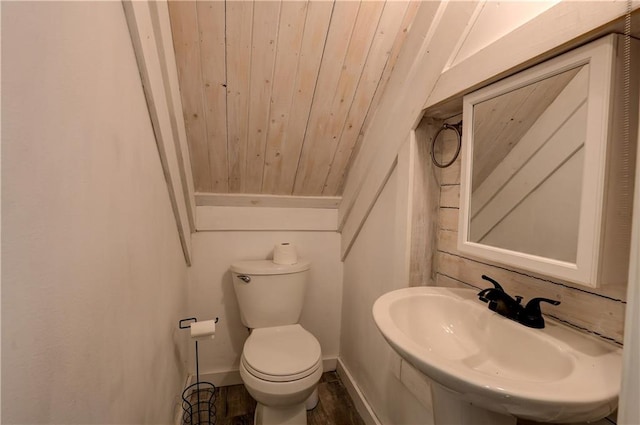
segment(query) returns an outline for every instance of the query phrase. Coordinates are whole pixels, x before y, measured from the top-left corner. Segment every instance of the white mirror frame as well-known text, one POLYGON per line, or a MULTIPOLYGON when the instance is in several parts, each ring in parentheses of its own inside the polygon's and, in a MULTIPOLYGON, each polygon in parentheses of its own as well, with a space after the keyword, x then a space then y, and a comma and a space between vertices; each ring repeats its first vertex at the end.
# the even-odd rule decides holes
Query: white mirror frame
POLYGON ((612 98, 614 75, 616 37, 610 35, 483 88, 464 97, 463 104, 463 150, 460 197, 458 250, 472 256, 592 287, 599 286, 600 248, 602 242, 606 170, 607 144, 611 134, 612 98), (577 259, 576 264, 472 242, 468 239, 469 231, 471 186, 473 154, 473 109, 476 104, 585 64, 589 64, 587 123, 578 237, 577 259))

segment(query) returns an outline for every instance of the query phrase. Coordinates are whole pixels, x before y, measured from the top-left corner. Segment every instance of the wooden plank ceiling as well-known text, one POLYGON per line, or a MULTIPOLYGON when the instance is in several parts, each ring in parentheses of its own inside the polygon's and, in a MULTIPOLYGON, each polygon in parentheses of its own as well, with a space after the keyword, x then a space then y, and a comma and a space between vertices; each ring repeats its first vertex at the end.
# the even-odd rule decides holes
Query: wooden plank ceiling
POLYGON ((324 196, 340 195, 349 166, 362 140, 362 134, 374 113, 420 2, 360 1, 170 1, 169 7, 188 142, 196 191, 208 193, 243 193, 324 196))

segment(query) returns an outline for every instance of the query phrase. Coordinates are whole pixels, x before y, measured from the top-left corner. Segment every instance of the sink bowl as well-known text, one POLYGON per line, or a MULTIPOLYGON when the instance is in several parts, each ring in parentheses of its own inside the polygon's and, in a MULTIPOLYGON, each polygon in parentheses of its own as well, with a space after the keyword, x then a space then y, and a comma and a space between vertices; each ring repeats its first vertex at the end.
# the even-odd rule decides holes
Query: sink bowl
POLYGON ((477 299, 475 290, 431 287, 411 287, 390 292, 380 297, 373 306, 374 319, 383 336, 399 355, 435 382, 464 401, 496 413, 545 422, 565 423, 598 420, 615 411, 620 386, 622 362, 621 349, 548 318, 544 329, 531 329, 498 315, 477 299))

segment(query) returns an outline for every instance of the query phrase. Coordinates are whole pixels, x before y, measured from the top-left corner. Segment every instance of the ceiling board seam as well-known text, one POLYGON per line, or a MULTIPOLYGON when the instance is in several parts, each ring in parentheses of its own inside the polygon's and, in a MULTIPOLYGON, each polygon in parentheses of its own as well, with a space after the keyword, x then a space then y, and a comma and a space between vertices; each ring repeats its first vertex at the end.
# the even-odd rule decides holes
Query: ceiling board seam
POLYGON ((255 12, 255 0, 252 2, 251 13, 251 37, 250 35, 251 42, 249 58, 249 69, 247 82, 248 86, 248 97, 249 101, 246 102, 246 109, 247 107, 246 116, 247 117, 246 126, 245 152, 244 159, 245 165, 244 170, 244 174, 241 173, 240 178, 240 191, 243 192, 246 190, 247 180, 246 170, 247 164, 249 131, 251 107, 251 101, 250 103, 251 96, 252 84, 251 84, 253 72, 252 65, 253 67, 253 40, 254 34, 255 12))
POLYGON ((202 190, 210 190, 210 177, 208 165, 198 159, 203 152, 208 155, 208 146, 206 146, 206 131, 202 122, 204 115, 201 110, 203 107, 199 84, 199 70, 200 66, 195 62, 200 60, 199 41, 194 21, 197 20, 196 10, 191 5, 171 2, 169 6, 173 42, 176 55, 176 64, 180 88, 180 96, 182 100, 182 110, 191 161, 191 171, 194 176, 194 186, 202 190))
POLYGON ((225 26, 225 2, 196 2, 200 41, 200 49, 197 53, 200 59, 203 78, 201 90, 204 96, 206 116, 206 124, 207 142, 209 149, 209 165, 211 176, 211 189, 215 192, 228 192, 227 148, 226 141, 226 101, 224 48, 225 38, 224 30, 225 26))
MULTIPOLYGON (((345 69, 345 63, 349 55, 351 44, 352 39, 353 41, 353 35, 355 31, 358 24, 358 19, 362 10, 362 0, 361 0, 358 6, 358 11, 354 20, 351 28, 351 32, 349 35, 349 40, 347 40, 347 48, 342 59, 340 69, 345 69)), ((335 86, 335 90, 333 96, 331 100, 331 105, 335 105, 335 99, 338 94, 338 90, 342 76, 342 71, 341 71, 335 86)), ((303 153, 306 140, 307 133, 305 129, 305 138, 303 141, 303 145, 300 151, 300 157, 303 153)), ((304 186, 305 182, 303 181, 302 185, 304 185, 299 189, 304 193, 304 186)), ((328 176, 330 169, 330 165, 326 171, 328 176)), ((296 181, 298 176, 298 171, 296 168, 296 181)), ((360 74, 359 78, 362 77, 362 70, 360 70, 360 74)), ((308 128, 310 120, 307 120, 307 128, 308 128)), ((294 192, 295 194, 295 181, 294 183, 294 192)), ((380 18, 378 16, 378 24, 380 18)), ((358 83, 361 81, 358 78, 358 83)), ((377 29, 377 23, 376 25, 376 31, 377 29)), ((314 143, 312 140, 310 143, 314 143)), ((298 166, 301 164, 298 162, 298 166)), ((368 46, 371 48, 371 45, 368 46)), ((375 32, 374 37, 375 39, 375 32)), ((365 63, 366 65, 366 58, 365 63)), ((368 56, 368 50, 367 53, 368 56)), ((348 108, 351 109, 351 107, 348 108)), ((322 193, 322 191, 319 192, 322 193)))
MULTIPOLYGON (((383 95, 398 57, 404 44, 402 40, 396 52, 396 46, 397 40, 395 40, 386 62, 370 103, 365 119, 360 128, 357 139, 350 154, 345 167, 341 181, 336 190, 336 193, 342 193, 346 180, 348 177, 356 156, 363 141, 365 133, 373 121, 373 116, 368 115, 371 113, 375 116, 380 99, 383 95)), ((403 25, 401 25, 400 31, 396 36, 396 38, 400 36, 403 31, 409 31, 413 25, 417 13, 417 9, 413 10, 410 4, 406 10, 403 19, 403 25), (410 19, 409 23, 405 19, 410 19)))
MULTIPOLYGON (((354 161, 348 165, 347 176, 350 176, 360 157, 359 155, 367 135, 375 122, 376 114, 384 98, 384 94, 388 84, 390 83, 393 72, 396 66, 402 59, 402 55, 404 44, 407 40, 405 39, 399 46, 395 57, 391 56, 392 60, 388 75, 385 78, 383 73, 383 78, 384 84, 380 93, 380 97, 376 100, 374 95, 375 107, 372 118, 367 117, 364 127, 364 130, 354 149, 351 160, 354 161)), ((425 39, 431 36, 431 25, 440 20, 440 16, 444 13, 443 11, 446 6, 444 3, 439 3, 435 12, 432 17, 429 28, 422 38, 425 39)), ((412 12, 413 17, 407 24, 408 33, 410 32, 420 11, 424 7, 424 3, 412 12)), ((341 184, 341 187, 338 193, 343 194, 346 187, 347 178, 344 178, 341 184)), ((353 205, 346 207, 344 217, 350 214, 351 209, 353 205)), ((408 79, 412 67, 406 70, 408 79)), ((411 7, 409 7, 407 12, 411 11, 411 7)), ((361 191, 358 188, 356 192, 361 191)))
MULTIPOLYGON (((298 59, 296 63, 296 71, 292 83, 293 85, 297 81, 300 73, 300 69, 302 50, 304 43, 304 39, 307 29, 307 21, 310 8, 311 10, 311 5, 309 1, 306 2, 303 24, 302 27, 302 33, 300 39, 300 43, 298 47, 298 59)), ((264 186, 265 178, 267 171, 266 163, 267 159, 267 153, 272 127, 270 122, 268 122, 267 133, 264 156, 265 160, 265 164, 263 167, 263 173, 262 178, 261 191, 265 190, 264 186)), ((288 128, 290 124, 291 110, 293 107, 295 93, 292 91, 287 112, 287 123, 286 127, 288 128)), ((278 45, 276 48, 276 58, 274 64, 274 74, 278 61, 278 45)), ((281 144, 281 149, 284 150, 285 145, 281 144)), ((284 134, 282 139, 287 140, 286 136, 284 134)), ((271 108, 270 106, 269 117, 271 114, 271 108)), ((278 30, 278 41, 280 34, 278 30)), ((271 78, 275 79, 275 75, 271 78)), ((281 9, 281 15, 282 13, 282 7, 281 9)))
POLYGON ((282 14, 282 0, 280 2, 277 27, 275 37, 276 46, 274 47, 275 51, 272 66, 270 78, 271 90, 268 101, 268 108, 266 116, 267 117, 266 124, 266 129, 264 139, 265 140, 264 147, 262 154, 263 159, 262 164, 262 171, 260 174, 260 191, 263 190, 265 167, 270 128, 269 120, 271 115, 273 92, 275 73, 278 57, 278 48, 280 33, 282 14))
POLYGON ((227 44, 227 2, 224 1, 224 69, 225 75, 224 75, 225 109, 225 125, 226 129, 225 131, 226 153, 227 159, 226 163, 227 169, 227 186, 229 193, 231 190, 231 177, 229 135, 229 122, 228 118, 229 114, 228 99, 229 95, 228 84, 228 62, 227 57, 228 53, 227 44))
MULTIPOLYGON (((357 81, 355 90, 351 99, 350 105, 347 111, 347 115, 340 129, 340 139, 336 145, 333 152, 331 161, 328 166, 328 170, 322 185, 322 189, 321 193, 324 195, 325 190, 336 156, 343 138, 345 126, 346 127, 349 115, 353 107, 353 103, 360 88, 360 84, 366 67, 369 60, 369 56, 371 52, 371 49, 375 42, 384 12, 389 3, 386 2, 378 18, 375 31, 368 48, 367 55, 364 62, 357 81)), ((373 97, 369 100, 369 105, 367 108, 367 114, 369 109, 373 97)), ((376 88, 380 84, 380 80, 379 79, 376 88)), ((385 63, 385 68, 388 61, 388 57, 385 63)))
POLYGON ((227 86, 227 94, 226 98, 227 108, 227 128, 235 131, 227 131, 227 137, 229 180, 229 192, 235 191, 244 192, 246 183, 246 159, 248 147, 248 139, 249 119, 251 92, 251 70, 252 58, 251 49, 253 41, 254 1, 248 2, 234 2, 236 13, 241 14, 234 16, 240 20, 240 27, 232 27, 238 31, 237 46, 232 46, 237 52, 233 59, 238 59, 238 55, 247 54, 242 50, 247 46, 242 43, 247 35, 249 46, 248 59, 246 63, 247 74, 234 76, 233 84, 237 83, 237 87, 230 83, 229 63, 230 51, 228 47, 230 37, 228 35, 230 27, 228 23, 229 9, 225 1, 225 46, 227 86), (235 125, 230 126, 230 109, 233 113, 235 125), (248 31, 244 31, 244 21, 248 22, 248 31), (229 106, 231 98, 234 100, 233 109, 229 106), (231 96, 232 92, 231 88, 236 90, 235 95, 231 96), (238 139, 235 145, 233 138, 238 139), (245 4, 251 5, 245 9, 245 4), (247 11, 250 6, 250 14, 247 11), (244 13, 249 14, 246 18, 244 13))
MULTIPOLYGON (((366 118, 369 116, 369 113, 375 113, 375 110, 371 110, 376 95, 378 91, 381 87, 382 81, 381 77, 376 85, 376 88, 373 95, 370 100, 363 122, 358 132, 358 137, 352 148, 346 163, 347 165, 343 171, 342 181, 336 189, 336 193, 340 193, 345 178, 348 174, 352 160, 352 157, 355 151, 355 148, 358 144, 364 133, 365 125, 366 127, 369 123, 366 118)), ((330 173, 329 172, 325 181, 322 194, 326 194, 324 192, 330 173)), ((383 73, 387 66, 390 58, 388 58, 383 69, 383 73)), ((334 154, 334 158, 331 165, 333 165, 333 161, 335 160, 335 151, 334 154)), ((336 152, 338 150, 336 147, 336 152)))
POLYGON ((311 100, 309 110, 307 115, 305 129, 302 138, 302 142, 296 163, 296 170, 294 174, 294 179, 290 191, 290 195, 293 195, 299 171, 300 163, 300 158, 303 151, 310 118, 313 108, 315 96, 317 89, 319 77, 321 71, 326 49, 328 39, 328 35, 331 28, 331 24, 333 20, 336 3, 336 1, 334 0, 332 6, 331 15, 328 24, 323 45, 323 49, 319 63, 314 85, 314 91, 311 100))
POLYGON ((209 138, 208 126, 207 105, 205 99, 205 93, 202 87, 204 83, 204 77, 202 61, 202 49, 201 51, 202 37, 198 14, 197 2, 193 1, 193 6, 195 13, 195 21, 197 37, 198 48, 197 50, 199 58, 198 57, 199 67, 198 66, 200 86, 199 87, 200 99, 202 106, 202 110, 204 123, 206 151, 207 155, 206 158, 208 166, 207 168, 209 184, 212 188, 214 187, 213 176, 212 177, 208 136, 209 138))
POLYGON ((260 150, 260 144, 264 141, 265 147, 273 86, 273 76, 277 51, 277 43, 282 6, 282 1, 258 2, 253 1, 252 32, 250 50, 251 57, 250 70, 247 124, 247 151, 245 156, 243 193, 254 193, 261 190, 264 167, 264 148, 260 150), (276 7, 278 10, 277 17, 271 21, 271 14, 276 7), (269 9, 255 11, 258 4, 269 9), (269 42, 271 47, 267 47, 262 43, 269 42), (265 32, 265 24, 270 24, 265 32), (261 133, 261 127, 265 127, 265 131, 261 133), (254 171, 260 169, 259 174, 254 171), (266 99, 263 97, 267 91, 266 99), (271 25, 275 21, 275 26, 271 25))

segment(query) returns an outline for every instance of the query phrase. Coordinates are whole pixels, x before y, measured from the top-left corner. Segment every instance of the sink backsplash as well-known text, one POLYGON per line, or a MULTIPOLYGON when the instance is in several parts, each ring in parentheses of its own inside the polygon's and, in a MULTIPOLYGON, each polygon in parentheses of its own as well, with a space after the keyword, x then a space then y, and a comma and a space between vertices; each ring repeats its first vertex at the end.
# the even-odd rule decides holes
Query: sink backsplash
MULTIPOLYGON (((440 188, 439 206, 437 214, 436 246, 431 277, 437 286, 484 288, 490 286, 480 275, 485 274, 495 279, 512 295, 522 295, 525 302, 532 297, 543 297, 562 301, 559 306, 542 306, 543 313, 549 316, 618 344, 622 344, 625 308, 626 286, 622 287, 604 286, 598 289, 585 289, 576 285, 543 275, 539 275, 526 271, 513 269, 483 260, 478 260, 457 251, 457 244, 461 159, 465 152, 461 151, 459 157, 450 167, 436 170, 440 188)), ((456 145, 455 132, 444 132, 439 137, 435 152, 447 160, 453 156, 456 145)), ((446 121, 453 123, 461 121, 461 114, 446 121)))

